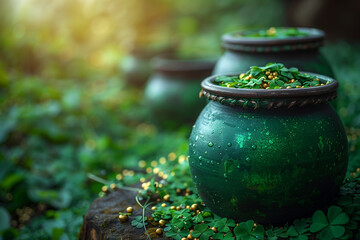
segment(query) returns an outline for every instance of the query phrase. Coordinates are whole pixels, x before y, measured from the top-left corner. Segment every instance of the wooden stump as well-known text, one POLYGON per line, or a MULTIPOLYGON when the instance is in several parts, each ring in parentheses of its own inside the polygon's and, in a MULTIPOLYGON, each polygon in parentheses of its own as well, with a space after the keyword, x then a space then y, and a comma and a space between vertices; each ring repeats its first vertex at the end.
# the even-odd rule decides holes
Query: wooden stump
MULTIPOLYGON (((93 202, 85 216, 81 231, 79 235, 79 240, 142 240, 147 238, 144 228, 138 229, 135 227, 131 226, 131 221, 135 219, 136 216, 142 216, 142 208, 135 201, 136 192, 124 190, 116 190, 108 194, 102 198, 98 198, 93 202), (132 206, 134 210, 128 221, 124 223, 119 222, 119 212, 126 212, 126 207, 132 206)), ((166 238, 164 233, 161 235, 157 235, 155 231, 158 227, 149 223, 146 227, 152 239, 169 239, 171 238, 166 238)), ((147 213, 148 218, 151 213, 147 213)))

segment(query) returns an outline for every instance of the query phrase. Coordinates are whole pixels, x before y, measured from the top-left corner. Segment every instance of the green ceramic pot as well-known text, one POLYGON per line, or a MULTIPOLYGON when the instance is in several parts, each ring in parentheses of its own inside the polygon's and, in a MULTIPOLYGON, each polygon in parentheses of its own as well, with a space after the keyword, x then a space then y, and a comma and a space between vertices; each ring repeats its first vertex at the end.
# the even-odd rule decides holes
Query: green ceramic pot
POLYGON ((206 103, 205 99, 199 99, 200 83, 204 78, 210 75, 216 62, 212 60, 204 60, 165 58, 160 58, 154 59, 153 66, 153 73, 148 82, 145 89, 145 100, 154 122, 163 127, 167 128, 177 127, 184 124, 193 124, 206 103))
POLYGON ((218 215, 241 221, 251 219, 261 223, 279 224, 299 217, 310 217, 316 209, 322 209, 331 203, 344 178, 348 160, 347 138, 341 121, 328 102, 336 97, 337 82, 331 78, 317 74, 321 82, 331 81, 327 85, 309 88, 264 90, 265 89, 238 89, 221 87, 212 83, 216 76, 210 77, 202 82, 203 93, 210 101, 201 113, 193 128, 190 139, 189 151, 191 172, 199 194, 207 206, 218 215))
POLYGON ((279 38, 272 38, 266 37, 260 38, 256 37, 243 37, 244 34, 258 31, 256 30, 251 30, 229 33, 222 36, 222 46, 225 51, 217 63, 214 70, 213 74, 223 74, 243 72, 247 71, 252 65, 261 66, 270 62, 283 63, 287 66, 295 66, 304 71, 314 72, 333 77, 333 73, 331 67, 324 57, 319 51, 319 48, 322 44, 325 36, 324 32, 318 29, 310 28, 296 28, 300 31, 309 34, 306 36, 279 38))

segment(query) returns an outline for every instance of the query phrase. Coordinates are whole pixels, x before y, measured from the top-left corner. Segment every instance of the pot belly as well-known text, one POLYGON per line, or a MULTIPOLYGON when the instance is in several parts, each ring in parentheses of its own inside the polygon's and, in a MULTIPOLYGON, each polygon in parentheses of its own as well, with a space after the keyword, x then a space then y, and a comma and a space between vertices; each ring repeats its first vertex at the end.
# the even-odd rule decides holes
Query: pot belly
POLYGON ((310 216, 314 210, 325 207, 330 203, 343 180, 347 165, 347 140, 341 123, 338 117, 328 104, 317 105, 301 108, 265 110, 247 110, 225 106, 215 102, 210 102, 199 116, 190 138, 190 145, 189 150, 191 171, 199 193, 205 204, 218 215, 239 220, 253 219, 262 223, 280 223, 300 217, 310 216))

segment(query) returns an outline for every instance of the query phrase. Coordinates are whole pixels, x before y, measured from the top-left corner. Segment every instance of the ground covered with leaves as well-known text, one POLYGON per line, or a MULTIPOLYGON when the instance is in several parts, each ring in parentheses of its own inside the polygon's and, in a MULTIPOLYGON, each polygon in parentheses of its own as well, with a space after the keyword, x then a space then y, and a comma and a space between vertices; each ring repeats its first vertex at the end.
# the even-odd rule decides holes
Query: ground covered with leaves
MULTIPOLYGON (((263 225, 256 223, 252 220, 237 222, 232 219, 222 218, 215 214, 203 204, 192 182, 187 159, 184 154, 176 158, 176 153, 171 153, 167 159, 163 157, 158 161, 147 164, 140 164, 146 174, 137 174, 133 177, 141 180, 143 190, 133 189, 139 192, 135 199, 143 210, 142 215, 132 217, 132 213, 119 208, 119 219, 123 222, 131 221, 133 227, 144 229, 144 234, 148 235, 148 239, 152 239, 166 236, 177 240, 194 239, 204 240, 209 239, 239 240, 256 239, 267 239, 271 240, 282 239, 297 240, 318 239, 322 240, 343 239, 358 239, 360 235, 360 206, 360 169, 345 181, 333 205, 328 208, 316 211, 308 218, 296 219, 282 226, 263 225)), ((109 181, 103 190, 108 193, 110 189, 120 188, 124 186, 122 181, 109 181)), ((121 173, 116 179, 123 179, 121 173)))

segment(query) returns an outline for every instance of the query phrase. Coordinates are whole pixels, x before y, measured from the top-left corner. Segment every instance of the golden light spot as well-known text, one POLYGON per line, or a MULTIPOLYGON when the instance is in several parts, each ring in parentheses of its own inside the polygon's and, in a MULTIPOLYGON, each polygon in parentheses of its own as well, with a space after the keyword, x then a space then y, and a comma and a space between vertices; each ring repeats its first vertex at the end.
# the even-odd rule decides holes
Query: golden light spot
POLYGON ((176 153, 172 152, 170 154, 169 152, 168 158, 170 161, 174 161, 175 160, 177 156, 176 153))
POLYGON ((158 174, 160 171, 160 169, 158 168, 154 168, 153 171, 154 174, 158 174))
POLYGON ((146 179, 143 177, 141 178, 140 179, 141 184, 142 183, 145 182, 146 179))
POLYGON ((106 186, 104 186, 100 189, 104 192, 108 191, 108 187, 106 186))
POLYGON ((165 164, 166 162, 166 158, 165 157, 161 157, 159 160, 160 164, 165 164))
POLYGON ((151 162, 151 166, 154 167, 156 167, 158 165, 157 160, 156 162, 155 160, 151 162))
POLYGON ((142 161, 139 161, 138 165, 140 166, 138 167, 144 168, 146 166, 146 162, 144 160, 140 160, 142 161))
POLYGON ((163 177, 164 174, 161 170, 158 174, 159 177, 163 177))
POLYGON ((153 168, 150 167, 146 168, 146 172, 149 173, 153 172, 152 171, 152 169, 153 168))
POLYGON ((186 156, 184 155, 180 155, 178 159, 178 161, 180 164, 184 162, 186 160, 186 156))
POLYGON ((163 179, 167 179, 168 178, 168 174, 164 174, 163 177, 163 179))
POLYGON ((112 183, 110 186, 111 189, 115 189, 116 188, 116 184, 112 183))
POLYGON ((150 182, 146 182, 142 184, 142 188, 145 190, 147 190, 150 186, 150 182))
POLYGON ((130 170, 128 173, 129 176, 134 176, 134 174, 135 174, 133 170, 130 170))

